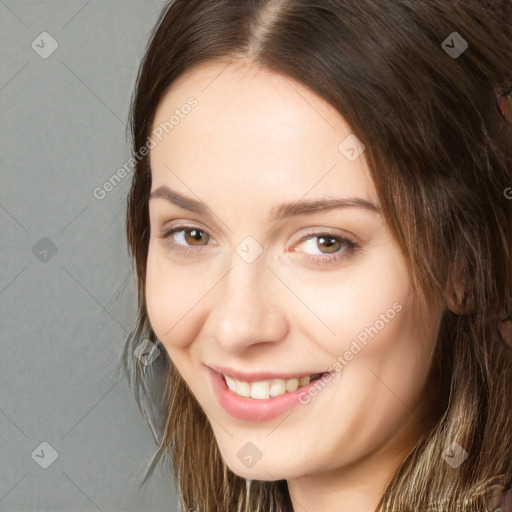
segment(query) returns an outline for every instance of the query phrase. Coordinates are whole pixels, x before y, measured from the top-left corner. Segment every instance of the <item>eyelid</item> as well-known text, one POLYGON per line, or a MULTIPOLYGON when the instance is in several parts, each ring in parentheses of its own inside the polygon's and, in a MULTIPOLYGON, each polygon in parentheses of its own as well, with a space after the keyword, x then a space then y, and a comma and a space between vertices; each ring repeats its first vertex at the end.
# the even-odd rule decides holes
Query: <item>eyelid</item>
POLYGON ((349 241, 357 245, 361 244, 365 241, 360 237, 350 231, 338 228, 330 227, 323 225, 318 225, 316 226, 309 226, 299 231, 299 233, 295 235, 293 245, 302 242, 308 238, 314 236, 321 236, 323 235, 330 236, 349 241))
POLYGON ((185 221, 179 221, 179 220, 175 223, 169 223, 165 224, 160 228, 158 236, 164 237, 173 231, 176 232, 189 229, 196 229, 205 233, 210 239, 214 239, 210 233, 209 228, 202 227, 199 222, 192 223, 185 221))
MULTIPOLYGON (((314 266, 319 270, 325 270, 334 269, 346 262, 355 253, 365 253, 358 241, 354 240, 355 237, 349 237, 344 234, 338 232, 336 228, 314 227, 308 227, 306 233, 302 233, 299 239, 292 247, 292 252, 300 253, 303 255, 301 259, 314 266), (312 238, 322 236, 331 237, 339 240, 345 247, 334 253, 329 253, 313 255, 297 250, 296 246, 312 238)), ((166 241, 169 250, 182 256, 200 256, 203 248, 209 245, 217 245, 217 242, 212 238, 208 230, 202 228, 196 225, 187 223, 168 226, 164 226, 158 236, 166 241), (207 244, 196 246, 185 246, 169 240, 175 232, 197 229, 205 233, 209 240, 207 244), (209 243, 213 239, 213 244, 209 243)))
POLYGON ((333 228, 323 228, 322 230, 316 231, 311 230, 301 236, 297 242, 292 245, 292 252, 304 254, 305 259, 317 266, 323 268, 327 268, 341 263, 349 258, 354 252, 362 252, 360 243, 352 238, 342 234, 338 234, 333 228), (333 253, 322 253, 314 255, 298 250, 297 246, 313 238, 322 236, 335 238, 335 239, 339 240, 344 247, 333 253))
MULTIPOLYGON (((308 237, 326 235, 346 240, 355 244, 361 243, 360 237, 347 230, 319 225, 320 226, 310 226, 301 230, 297 236, 298 238, 294 244, 305 241, 308 237)), ((186 221, 180 222, 178 219, 177 223, 165 224, 161 227, 159 234, 160 237, 167 237, 172 231, 177 232, 188 229, 196 229, 205 232, 210 239, 214 240, 208 228, 201 227, 199 222, 195 223, 191 223, 186 221)), ((216 240, 213 244, 217 244, 216 240)))
POLYGON ((163 226, 157 236, 157 237, 162 239, 166 244, 169 251, 181 254, 182 255, 199 255, 202 251, 203 247, 210 245, 217 245, 216 241, 210 244, 210 239, 212 240, 207 230, 195 225, 178 224, 174 226, 163 226), (208 243, 204 245, 194 246, 184 246, 171 240, 172 236, 177 232, 195 229, 205 233, 209 239, 208 243))

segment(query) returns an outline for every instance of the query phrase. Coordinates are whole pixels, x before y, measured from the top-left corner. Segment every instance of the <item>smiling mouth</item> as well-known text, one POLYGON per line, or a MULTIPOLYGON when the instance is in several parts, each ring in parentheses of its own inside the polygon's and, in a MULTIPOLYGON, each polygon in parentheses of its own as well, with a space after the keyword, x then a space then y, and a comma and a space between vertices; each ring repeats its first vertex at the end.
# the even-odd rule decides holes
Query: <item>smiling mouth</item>
POLYGON ((249 382, 237 379, 224 374, 221 374, 230 391, 241 397, 262 400, 278 397, 290 393, 294 392, 298 389, 308 385, 312 382, 319 379, 328 372, 324 372, 298 378, 284 379, 273 379, 249 382))

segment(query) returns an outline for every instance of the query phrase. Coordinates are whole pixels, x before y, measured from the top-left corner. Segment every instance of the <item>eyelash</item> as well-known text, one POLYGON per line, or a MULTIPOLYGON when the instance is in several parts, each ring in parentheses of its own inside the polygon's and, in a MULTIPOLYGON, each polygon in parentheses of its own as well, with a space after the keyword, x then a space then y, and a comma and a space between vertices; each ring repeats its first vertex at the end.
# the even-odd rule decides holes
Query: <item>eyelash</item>
MULTIPOLYGON (((347 258, 347 251, 352 253, 361 249, 359 244, 349 238, 327 232, 309 232, 300 239, 297 245, 301 244, 311 238, 317 237, 318 238, 324 237, 329 238, 334 238, 346 247, 332 256, 323 255, 321 256, 313 256, 306 254, 305 257, 315 265, 320 267, 324 267, 328 265, 335 265, 347 258)), ((206 231, 195 226, 186 225, 182 225, 169 229, 164 229, 160 236, 167 241, 170 249, 180 254, 185 255, 197 254, 203 246, 198 246, 197 248, 185 247, 185 248, 171 240, 172 235, 180 231, 197 230, 209 236, 206 231)))

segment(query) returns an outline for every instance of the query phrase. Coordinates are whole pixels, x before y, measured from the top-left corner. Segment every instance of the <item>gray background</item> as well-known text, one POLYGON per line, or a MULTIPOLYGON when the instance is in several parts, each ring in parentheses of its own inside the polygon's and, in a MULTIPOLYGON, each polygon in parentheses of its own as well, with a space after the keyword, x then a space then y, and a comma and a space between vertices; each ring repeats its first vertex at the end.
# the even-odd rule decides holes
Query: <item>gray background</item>
POLYGON ((135 320, 136 302, 135 284, 124 233, 124 212, 131 174, 100 201, 93 196, 93 188, 101 186, 130 158, 126 124, 136 74, 150 33, 164 4, 164 0, 88 0, 56 1, 0 0, 1 40, 0 91, 1 185, 0 189, 1 257, 0 287, 2 350, 0 420, 1 435, 0 511, 105 511, 110 510, 177 511, 172 474, 159 467, 142 491, 137 484, 157 444, 133 397, 125 377, 115 372, 115 363, 135 320), (51 445, 59 457, 45 470, 35 460, 50 460, 50 451, 42 443, 51 445), (59 46, 48 56, 53 41, 42 33, 47 31, 59 46))

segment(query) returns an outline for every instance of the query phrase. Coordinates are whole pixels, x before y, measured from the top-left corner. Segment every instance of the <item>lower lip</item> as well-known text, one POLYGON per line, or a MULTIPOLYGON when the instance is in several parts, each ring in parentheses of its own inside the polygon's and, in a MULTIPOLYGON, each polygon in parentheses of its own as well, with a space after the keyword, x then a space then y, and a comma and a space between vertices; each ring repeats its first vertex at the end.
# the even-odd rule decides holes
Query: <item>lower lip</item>
POLYGON ((221 405, 228 413, 237 418, 248 421, 267 421, 278 417, 301 403, 298 398, 301 393, 308 393, 309 389, 315 386, 316 382, 321 380, 321 378, 314 381, 307 385, 300 388, 293 392, 288 392, 278 397, 266 399, 255 399, 242 397, 231 391, 228 387, 223 376, 219 373, 207 368, 209 372, 215 395, 221 405))

